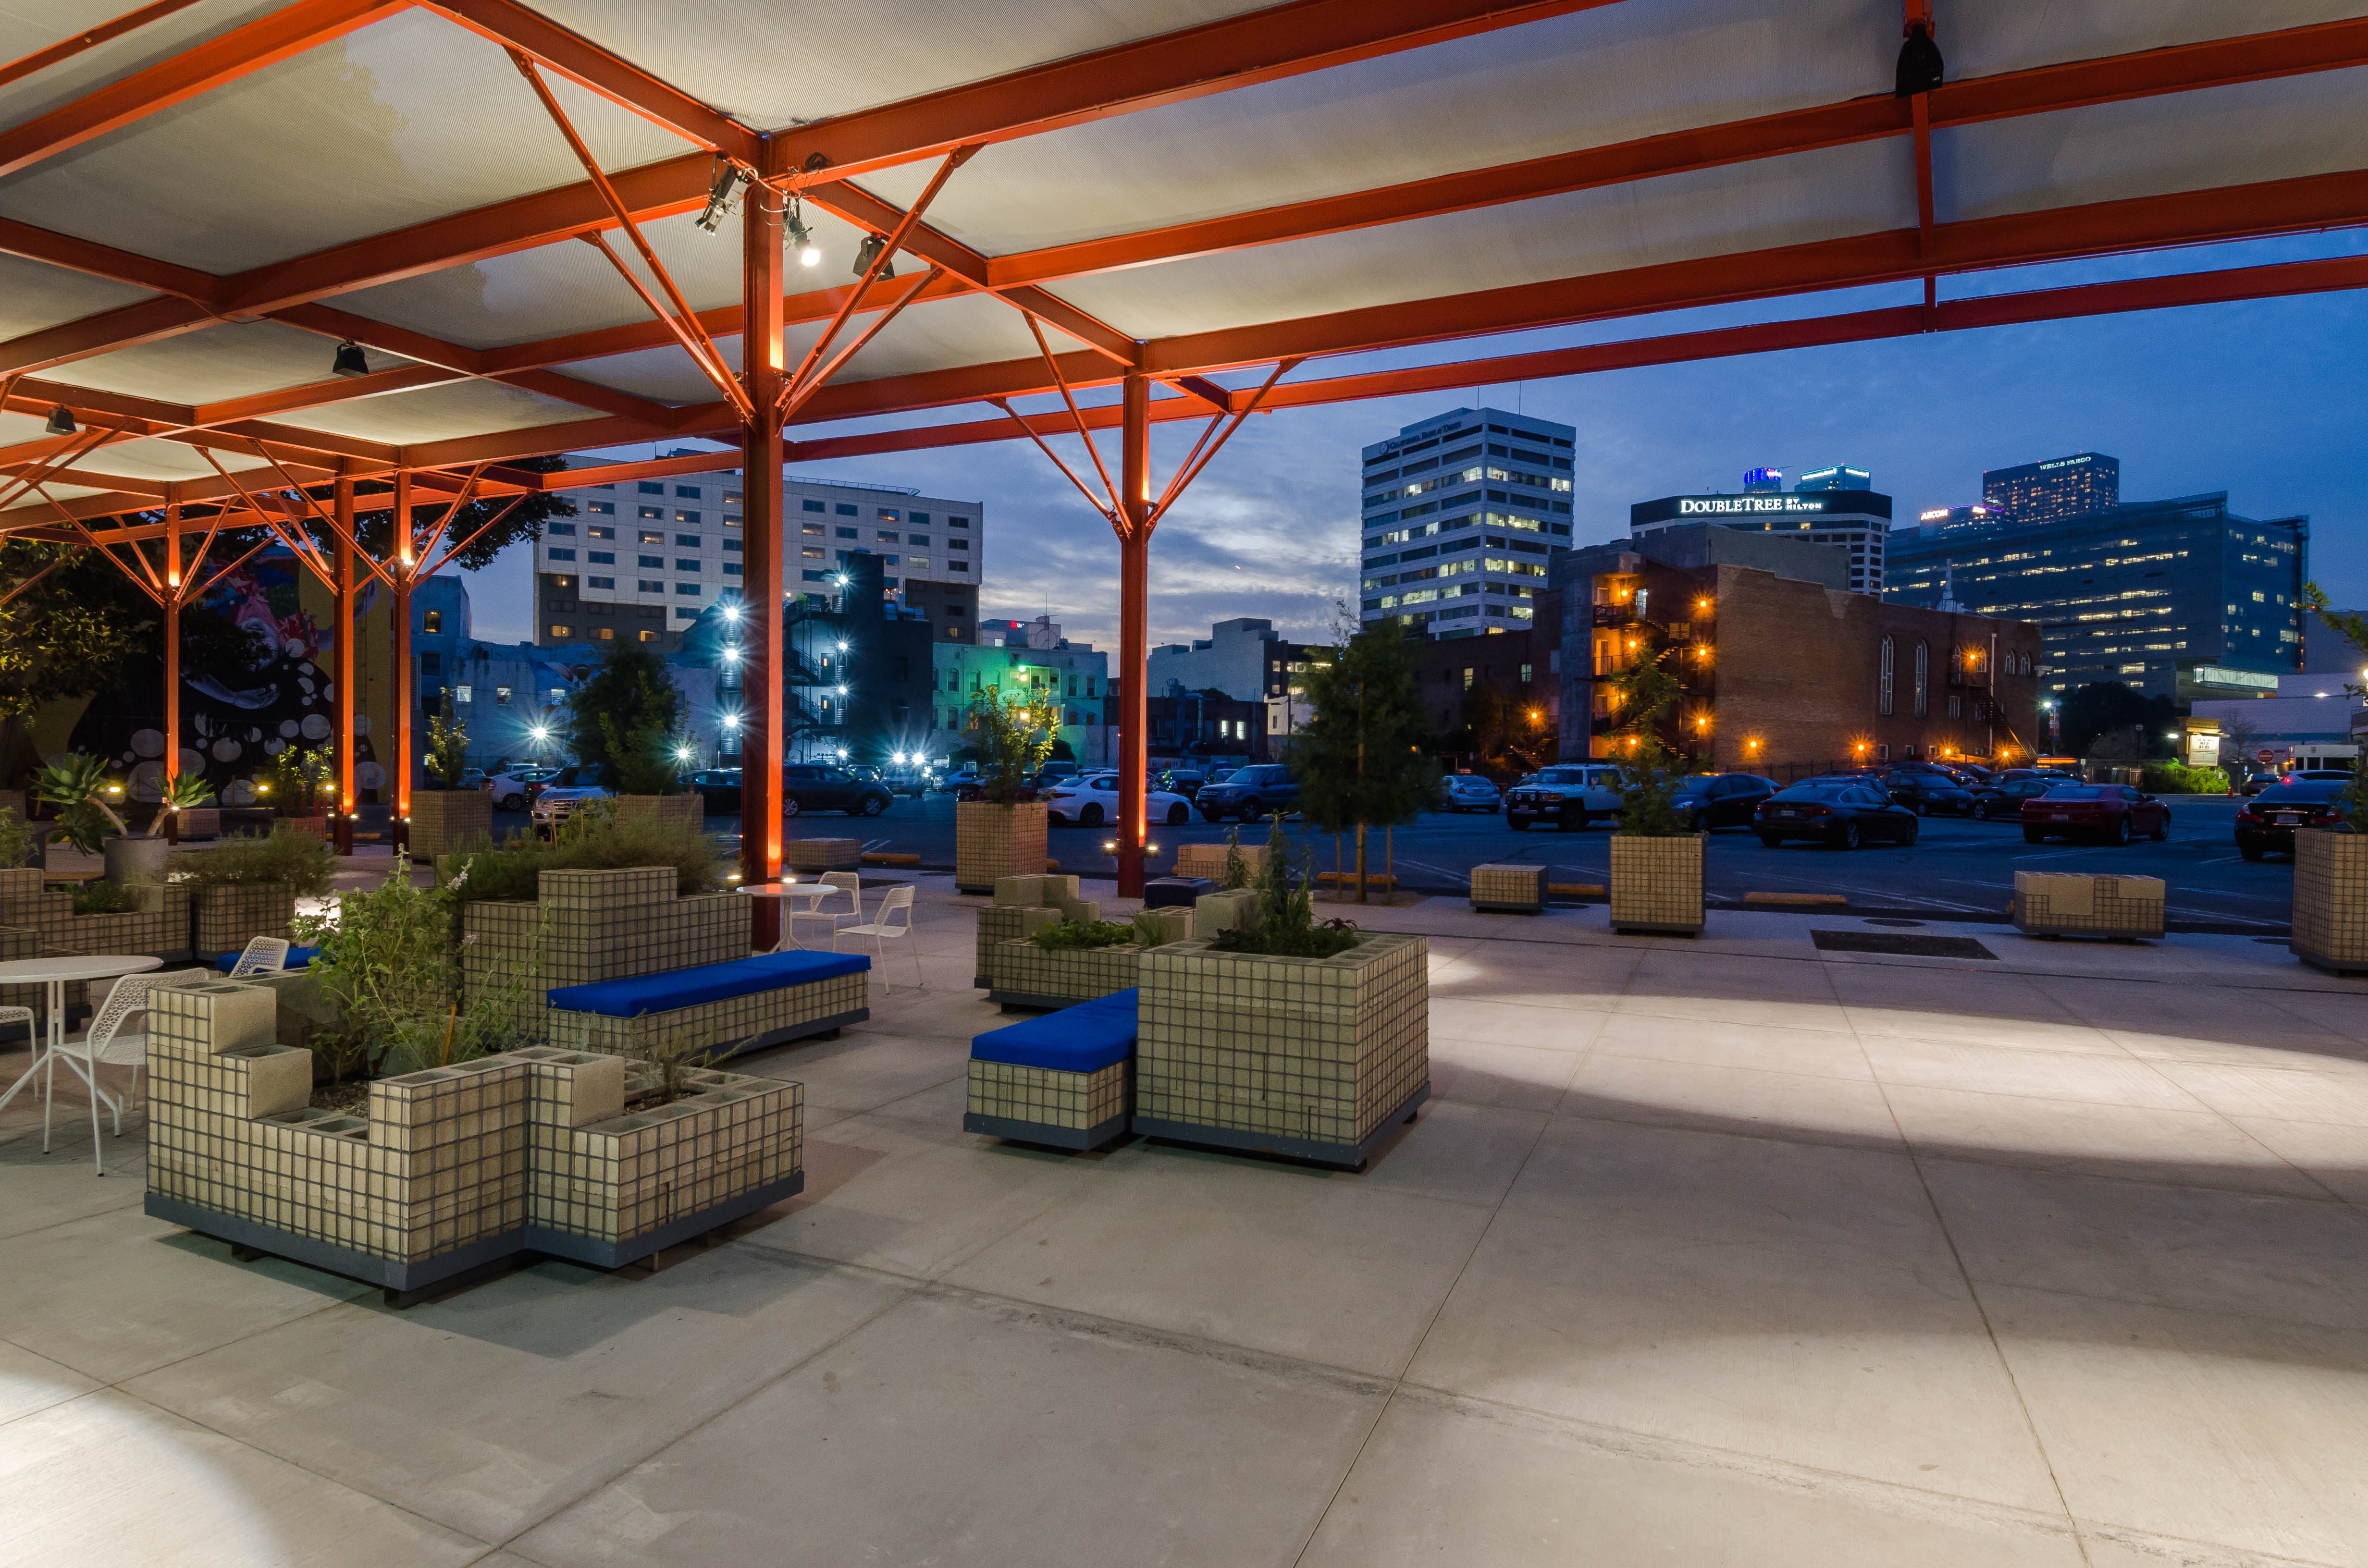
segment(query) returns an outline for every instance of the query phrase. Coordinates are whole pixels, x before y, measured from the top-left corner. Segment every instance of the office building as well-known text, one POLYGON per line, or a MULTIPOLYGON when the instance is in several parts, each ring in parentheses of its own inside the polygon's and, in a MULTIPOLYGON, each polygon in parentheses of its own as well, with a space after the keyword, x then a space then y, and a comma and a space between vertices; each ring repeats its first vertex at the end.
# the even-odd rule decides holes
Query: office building
POLYGON ((2089 451, 1984 473, 1984 502, 2025 525, 2056 521, 2107 512, 2120 504, 2120 466, 2117 459, 2089 451))
POLYGON ((2040 630, 2022 622, 1903 606, 1847 589, 1851 568, 1840 551, 1784 531, 1764 534, 1699 520, 1578 551, 1556 562, 1554 585, 1562 597, 1560 754, 1566 759, 1617 756, 1617 676, 1641 656, 1658 655, 1680 682, 1680 697, 1660 736, 1694 770, 1748 771, 1782 778, 1834 767, 1952 756, 2025 761, 2044 735, 2035 725, 2040 630))
POLYGON ((1870 490, 1830 487, 1834 478, 1864 474, 1864 471, 1839 469, 1818 472, 1825 487, 1813 491, 1720 493, 1672 495, 1634 505, 1629 511, 1632 538, 1707 523, 1734 530, 1772 533, 1845 551, 1850 563, 1845 585, 1852 590, 1880 594, 1884 582, 1886 543, 1892 526, 1893 498, 1870 490))
POLYGON ((1937 607, 1948 592, 1969 611, 2038 623, 2045 638, 2046 690, 2057 696, 2095 682, 2122 681, 2143 694, 2187 701, 2248 695, 2300 668, 2302 635, 2298 597, 2307 575, 2308 518, 2257 520, 2230 512, 2225 491, 2161 501, 2124 504, 2100 514, 2032 523, 2015 515, 1954 529, 1901 529, 1891 541, 1892 574, 1885 597, 1900 603, 1937 607))
POLYGON ((1362 449, 1360 619, 1369 622, 1393 617, 1434 636, 1452 637, 1512 630, 1532 619, 1534 595, 1544 586, 1551 555, 1570 543, 1575 427, 1492 409, 1460 408, 1406 426, 1395 437, 1362 449))
POLYGON ((1929 508, 1918 514, 1918 528, 1926 534, 1957 531, 1965 528, 1981 526, 2005 519, 2007 513, 1981 503, 1952 507, 1929 508))
MULTIPOLYGON (((1480 699, 1486 693, 1504 699, 1498 710, 1517 710, 1522 720, 1506 744, 1542 763, 1556 754, 1543 744, 1552 736, 1560 716, 1562 611, 1559 593, 1550 588, 1540 592, 1533 603, 1538 613, 1528 626, 1477 643, 1463 639, 1436 639, 1411 649, 1418 701, 1426 723, 1440 736, 1463 735, 1481 714, 1480 699)), ((1475 731, 1454 749, 1466 759, 1475 759, 1489 737, 1475 731)))
MULTIPOLYGON (((536 546, 536 642, 544 646, 633 639, 671 652, 708 607, 739 597, 744 553, 740 470, 722 465, 714 470, 561 492, 576 507, 577 517, 547 523, 536 546)), ((907 488, 847 483, 791 476, 784 479, 786 592, 832 597, 853 551, 867 551, 879 560, 889 601, 925 608, 953 641, 970 640, 984 563, 984 507, 979 502, 925 496, 907 488)), ((612 458, 577 455, 569 467, 606 466, 612 458)))
POLYGON ((996 620, 981 621, 974 644, 939 641, 933 651, 934 687, 928 756, 943 758, 963 744, 973 699, 984 692, 1049 703, 1058 719, 1056 739, 1066 753, 1059 757, 1089 768, 1114 763, 1108 716, 1108 655, 1089 643, 1064 639, 1061 627, 1044 615, 1032 621, 996 620))
POLYGON ((1183 644, 1164 644, 1152 649, 1147 657, 1147 696, 1156 699, 1179 692, 1216 692, 1243 702, 1258 702, 1272 696, 1303 694, 1304 674, 1310 663, 1329 664, 1330 648, 1290 642, 1276 631, 1270 619, 1241 618, 1212 625, 1210 637, 1183 644))
POLYGON ((1793 486, 1797 494, 1812 494, 1828 491, 1866 491, 1872 489, 1872 472, 1847 464, 1838 464, 1803 473, 1793 486))

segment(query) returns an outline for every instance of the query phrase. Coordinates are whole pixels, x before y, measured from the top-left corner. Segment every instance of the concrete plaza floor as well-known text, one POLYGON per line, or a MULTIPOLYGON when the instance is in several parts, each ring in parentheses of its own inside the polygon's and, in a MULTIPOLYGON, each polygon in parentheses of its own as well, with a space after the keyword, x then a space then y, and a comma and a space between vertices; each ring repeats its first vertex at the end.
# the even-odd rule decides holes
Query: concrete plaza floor
POLYGON ((142 1217, 140 1148, 131 1125, 95 1180, 85 1120, 45 1159, 25 1095, 0 1132, 0 1562, 170 1564, 2368 1564, 2368 984, 2329 979, 2245 937, 2182 937, 2142 948, 2038 942, 1963 923, 1930 930, 1987 942, 1994 961, 1821 953, 1808 930, 1871 928, 1851 917, 1717 913, 1702 939, 1614 939, 1600 909, 1480 917, 1443 901, 1361 914, 1366 926, 1431 935, 1433 1102, 1360 1176, 1140 1142, 1095 1158, 1040 1152, 960 1132, 966 1040, 997 1017, 972 990, 972 902, 922 879, 923 990, 901 953, 875 978, 871 1024, 748 1064, 808 1085, 807 1192, 644 1277, 550 1263, 400 1312, 365 1288, 291 1264, 233 1264, 224 1246, 142 1217))

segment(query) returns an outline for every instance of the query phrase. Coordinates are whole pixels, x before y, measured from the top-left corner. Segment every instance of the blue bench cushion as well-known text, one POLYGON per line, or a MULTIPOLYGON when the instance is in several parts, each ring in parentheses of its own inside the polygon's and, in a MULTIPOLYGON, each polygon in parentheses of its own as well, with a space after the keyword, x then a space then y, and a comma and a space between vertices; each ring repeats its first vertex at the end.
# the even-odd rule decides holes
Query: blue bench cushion
MULTIPOLYGON (((295 970, 308 968, 321 950, 316 947, 290 946, 285 956, 283 969, 295 970)), ((217 960, 217 967, 222 972, 228 973, 233 969, 241 954, 237 952, 221 954, 217 960)))
POLYGON ((871 960, 867 955, 809 951, 790 951, 632 977, 548 990, 547 1003, 551 1008, 622 1017, 671 1010, 803 984, 870 969, 871 960))
POLYGON ((1088 1074, 1128 1059, 1133 1054, 1137 1033, 1137 990, 1132 988, 979 1035, 973 1039, 972 1057, 976 1060, 1088 1074))

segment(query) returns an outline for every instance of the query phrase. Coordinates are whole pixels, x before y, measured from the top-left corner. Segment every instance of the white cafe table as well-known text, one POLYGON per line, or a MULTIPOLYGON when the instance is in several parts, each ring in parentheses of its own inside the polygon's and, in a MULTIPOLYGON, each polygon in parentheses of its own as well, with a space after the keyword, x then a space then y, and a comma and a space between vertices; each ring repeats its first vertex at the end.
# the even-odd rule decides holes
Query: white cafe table
MULTIPOLYGON (((844 891, 819 880, 812 882, 785 881, 745 885, 738 890, 750 897, 777 899, 790 903, 794 910, 803 903, 803 913, 812 913, 814 903, 825 897, 844 891)), ((773 951, 803 948, 795 939, 793 920, 783 922, 783 935, 773 951)))
POLYGON ((47 1040, 35 1038, 32 1067, 0 1096, 0 1108, 4 1108, 34 1076, 48 1054, 56 1053, 89 1085, 96 1099, 119 1115, 121 1108, 96 1084, 94 1071, 85 1068, 80 1057, 62 1051, 66 1033, 64 987, 70 983, 106 980, 160 968, 163 960, 149 955, 76 957, 66 956, 0 961, 0 984, 44 983, 47 987, 47 1040))

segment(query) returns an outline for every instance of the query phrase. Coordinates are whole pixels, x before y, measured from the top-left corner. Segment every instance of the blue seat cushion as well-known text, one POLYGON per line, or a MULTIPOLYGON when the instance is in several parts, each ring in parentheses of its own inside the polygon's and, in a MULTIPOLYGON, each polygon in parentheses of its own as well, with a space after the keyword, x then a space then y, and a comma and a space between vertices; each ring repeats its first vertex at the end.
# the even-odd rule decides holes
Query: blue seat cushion
POLYGON ((1128 1059, 1133 1054, 1137 1033, 1137 990, 1132 988, 979 1035, 973 1039, 972 1055, 974 1060, 1088 1074, 1128 1059))
MULTIPOLYGON (((316 947, 290 946, 285 956, 283 969, 295 970, 308 967, 321 950, 316 947)), ((233 969, 241 954, 233 952, 220 955, 217 960, 217 968, 226 974, 233 969)))
POLYGON ((677 1009, 774 990, 783 989, 868 970, 871 961, 867 955, 809 951, 791 951, 550 990, 546 998, 551 1008, 622 1017, 677 1009))

